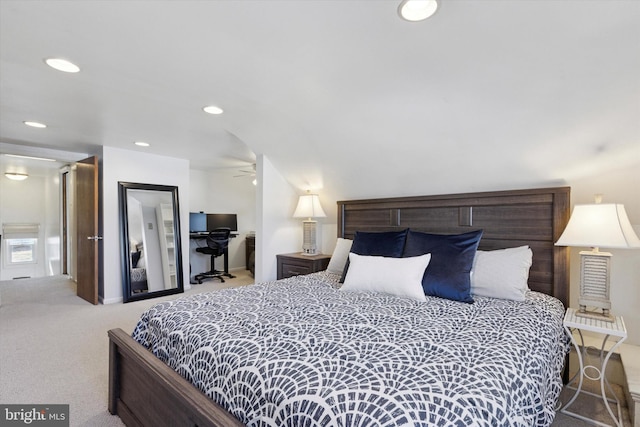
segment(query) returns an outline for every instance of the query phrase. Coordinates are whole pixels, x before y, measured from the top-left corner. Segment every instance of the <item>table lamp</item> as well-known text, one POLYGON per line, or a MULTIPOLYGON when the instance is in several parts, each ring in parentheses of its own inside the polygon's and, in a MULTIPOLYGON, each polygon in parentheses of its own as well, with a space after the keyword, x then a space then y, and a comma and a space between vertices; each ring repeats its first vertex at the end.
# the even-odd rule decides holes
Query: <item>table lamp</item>
POLYGON ((317 254, 316 241, 316 234, 317 222, 311 218, 326 217, 326 215, 322 208, 317 194, 312 194, 308 191, 306 195, 300 195, 296 209, 293 216, 295 218, 308 218, 303 221, 303 246, 302 255, 313 255, 317 254))
POLYGON ((569 221, 564 231, 555 245, 564 246, 591 247, 592 251, 581 251, 581 266, 579 304, 580 308, 576 315, 581 317, 585 317, 612 322, 613 318, 610 314, 611 305, 610 298, 610 266, 612 254, 607 252, 600 252, 598 248, 640 248, 640 242, 632 227, 622 204, 600 204, 601 197, 596 196, 596 204, 575 205, 569 221), (587 311, 587 307, 593 307, 601 311, 587 311))

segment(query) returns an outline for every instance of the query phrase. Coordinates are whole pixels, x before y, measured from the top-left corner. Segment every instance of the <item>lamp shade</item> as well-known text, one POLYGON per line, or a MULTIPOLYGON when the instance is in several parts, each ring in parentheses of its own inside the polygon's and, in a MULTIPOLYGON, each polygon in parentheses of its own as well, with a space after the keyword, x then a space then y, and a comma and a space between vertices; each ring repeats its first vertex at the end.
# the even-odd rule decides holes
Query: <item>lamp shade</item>
POLYGON ((555 245, 562 246, 617 248, 640 248, 640 240, 635 233, 631 225, 623 204, 587 204, 575 206, 570 219, 564 231, 555 245))
POLYGON ((307 218, 322 217, 326 217, 326 215, 322 208, 319 198, 317 194, 307 194, 299 197, 298 203, 295 211, 293 217, 296 218, 307 218))

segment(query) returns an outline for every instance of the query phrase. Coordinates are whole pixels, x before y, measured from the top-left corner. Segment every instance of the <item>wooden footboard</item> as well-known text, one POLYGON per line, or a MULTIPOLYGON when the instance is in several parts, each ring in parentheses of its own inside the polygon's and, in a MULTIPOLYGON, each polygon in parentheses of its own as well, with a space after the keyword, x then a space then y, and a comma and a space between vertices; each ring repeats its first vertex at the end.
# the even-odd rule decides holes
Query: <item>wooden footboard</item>
POLYGON ((121 329, 108 330, 110 345, 108 410, 111 414, 118 415, 127 426, 161 426, 165 425, 186 426, 243 426, 240 422, 222 407, 211 400, 133 339, 121 329))

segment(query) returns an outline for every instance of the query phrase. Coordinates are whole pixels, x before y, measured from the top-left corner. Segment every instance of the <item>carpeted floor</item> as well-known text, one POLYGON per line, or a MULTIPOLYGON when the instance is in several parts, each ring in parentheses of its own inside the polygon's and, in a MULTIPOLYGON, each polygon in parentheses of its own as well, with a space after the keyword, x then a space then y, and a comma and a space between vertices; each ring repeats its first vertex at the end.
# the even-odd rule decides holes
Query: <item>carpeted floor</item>
MULTIPOLYGON (((141 313, 147 308, 159 301, 177 298, 184 294, 123 304, 115 304, 94 306, 75 296, 75 284, 65 277, 25 279, 0 282, 0 403, 39 404, 70 404, 70 426, 122 426, 120 419, 107 412, 108 372, 108 347, 107 330, 118 327, 128 331, 132 331, 141 313)), ((190 294, 252 283, 253 279, 246 271, 233 271, 238 277, 223 284, 209 280, 200 285, 195 285, 186 294, 190 294)), ((602 402, 590 397, 580 397, 571 408, 577 412, 589 413, 606 423, 611 422, 602 402)), ((552 427, 573 427, 590 425, 558 412, 552 427)), ((625 427, 630 426, 628 412, 621 387, 615 386, 625 409, 623 413, 625 427)), ((569 400, 572 391, 565 390, 560 398, 563 403, 569 400)))
POLYGON ((119 327, 126 331, 132 331, 140 315, 145 309, 158 302, 190 294, 253 283, 253 279, 247 271, 232 271, 237 277, 222 284, 210 279, 199 285, 193 285, 191 290, 181 294, 123 304, 91 305, 75 295, 76 285, 65 277, 0 281, 0 403, 37 404, 70 404, 70 426, 122 426, 120 419, 107 412, 108 374, 108 345, 107 330, 119 327))
MULTIPOLYGON (((596 420, 606 424, 613 425, 613 421, 607 411, 601 398, 587 395, 581 394, 568 409, 571 411, 596 420)), ((588 426, 594 425, 560 412, 558 412, 554 421, 551 427, 571 427, 588 426)), ((623 389, 620 385, 612 384, 611 386, 621 405, 623 423, 623 427, 631 427, 628 409, 623 389)), ((600 393, 599 383, 589 381, 585 381, 583 388, 592 393, 600 393)), ((571 399, 575 391, 565 387, 560 397, 560 402, 563 405, 571 399)), ((612 409, 617 417, 617 410, 615 404, 610 403, 612 409)))

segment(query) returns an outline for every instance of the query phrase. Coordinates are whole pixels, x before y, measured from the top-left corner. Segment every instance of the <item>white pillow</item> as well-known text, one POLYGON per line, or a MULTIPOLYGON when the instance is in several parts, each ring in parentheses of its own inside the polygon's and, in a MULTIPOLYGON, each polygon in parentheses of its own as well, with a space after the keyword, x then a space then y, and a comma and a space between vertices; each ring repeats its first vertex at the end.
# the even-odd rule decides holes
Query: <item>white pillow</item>
POLYGON ((520 247, 489 251, 477 250, 471 273, 471 294, 489 297, 519 301, 523 301, 528 287, 529 270, 532 264, 533 253, 527 245, 520 247))
POLYGON ((338 274, 342 274, 344 270, 349 254, 353 241, 349 239, 339 238, 338 237, 336 245, 329 263, 327 269, 327 271, 338 274))
POLYGON ((420 301, 426 301, 422 285, 423 276, 431 258, 431 254, 404 258, 398 258, 375 256, 366 256, 350 253, 349 257, 350 265, 343 284, 340 290, 347 291, 367 291, 387 293, 397 296, 406 297, 420 301))

